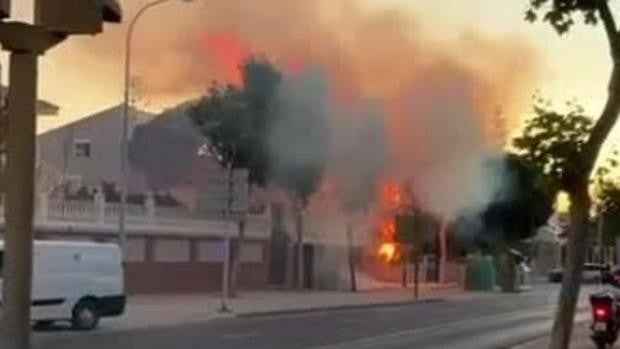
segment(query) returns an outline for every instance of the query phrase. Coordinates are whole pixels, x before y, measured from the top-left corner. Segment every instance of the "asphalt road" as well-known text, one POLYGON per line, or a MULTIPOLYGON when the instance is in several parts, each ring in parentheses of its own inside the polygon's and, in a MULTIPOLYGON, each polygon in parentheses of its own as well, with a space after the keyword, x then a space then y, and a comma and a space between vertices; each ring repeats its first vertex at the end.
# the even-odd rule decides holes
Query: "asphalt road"
POLYGON ((37 333, 34 337, 34 349, 75 349, 79 348, 150 349, 176 348, 181 349, 205 348, 228 349, 342 349, 379 348, 394 349, 415 348, 470 349, 502 348, 546 333, 550 327, 551 317, 557 291, 557 287, 545 286, 543 288, 520 294, 499 294, 466 296, 452 301, 425 303, 403 306, 383 307, 310 313, 281 316, 216 320, 208 322, 122 332, 109 332, 77 333, 73 332, 37 333))

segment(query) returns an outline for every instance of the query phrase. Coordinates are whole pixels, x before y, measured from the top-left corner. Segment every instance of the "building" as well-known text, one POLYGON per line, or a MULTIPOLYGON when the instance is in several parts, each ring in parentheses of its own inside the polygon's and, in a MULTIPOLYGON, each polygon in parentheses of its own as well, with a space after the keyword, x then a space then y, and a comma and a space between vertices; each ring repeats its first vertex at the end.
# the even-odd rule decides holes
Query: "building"
MULTIPOLYGON (((223 237, 228 234, 233 237, 233 254, 238 254, 240 261, 238 284, 240 289, 265 289, 269 286, 284 288, 294 286, 296 276, 295 215, 285 195, 276 188, 252 189, 248 212, 243 218, 245 233, 243 246, 237 244, 239 222, 228 223, 214 210, 213 193, 226 186, 211 179, 223 170, 215 159, 198 151, 205 142, 181 106, 155 116, 132 109, 131 136, 128 152, 130 179, 130 198, 127 210, 127 226, 128 242, 125 253, 127 289, 131 293, 201 292, 220 290, 224 256, 223 237), (173 203, 157 199, 162 193, 173 198, 173 203)), ((118 183, 120 179, 120 160, 121 108, 116 106, 39 136, 40 194, 37 203, 36 233, 38 238, 91 240, 113 242, 118 241, 118 199, 112 200, 93 190, 104 182, 118 183), (67 192, 54 189, 63 188, 69 182, 71 188, 89 188, 87 194, 77 199, 64 196, 67 192)), ((304 282, 307 287, 332 289, 347 287, 347 244, 345 238, 346 220, 327 192, 327 197, 316 197, 317 205, 307 213, 304 223, 304 282)), ((359 268, 363 268, 363 251, 373 248, 371 242, 372 228, 360 221, 355 228, 355 250, 359 251, 359 268)))
MULTIPOLYGON (((128 151, 129 193, 140 200, 128 202, 127 219, 128 242, 125 253, 127 289, 131 293, 150 293, 214 291, 220 288, 224 252, 222 238, 226 232, 237 236, 237 223, 228 224, 221 218, 206 217, 195 207, 204 189, 204 173, 222 169, 213 158, 198 156, 197 151, 202 141, 181 107, 156 116, 133 109, 130 113, 130 145, 128 151), (158 198, 162 192, 173 197, 176 204, 167 203, 158 198)), ((39 189, 37 204, 36 238, 49 239, 89 240, 112 242, 118 241, 119 200, 108 200, 94 190, 104 183, 119 183, 121 160, 120 138, 122 127, 122 106, 116 106, 42 134, 38 137, 39 189), (87 187, 88 195, 76 199, 66 193, 87 187)), ((246 217, 244 245, 238 247, 241 260, 239 286, 244 289, 264 289, 267 284, 269 254, 270 218, 265 210, 261 213, 246 217)))
MULTIPOLYGON (((120 183, 121 163, 121 148, 120 142, 122 131, 123 106, 119 105, 99 112, 63 126, 46 132, 38 136, 38 158, 39 166, 42 170, 43 184, 40 190, 49 191, 53 190, 55 185, 68 184, 73 188, 100 186, 102 182, 120 183)), ((153 118, 151 114, 131 108, 129 115, 129 133, 130 137, 135 128, 153 118)))

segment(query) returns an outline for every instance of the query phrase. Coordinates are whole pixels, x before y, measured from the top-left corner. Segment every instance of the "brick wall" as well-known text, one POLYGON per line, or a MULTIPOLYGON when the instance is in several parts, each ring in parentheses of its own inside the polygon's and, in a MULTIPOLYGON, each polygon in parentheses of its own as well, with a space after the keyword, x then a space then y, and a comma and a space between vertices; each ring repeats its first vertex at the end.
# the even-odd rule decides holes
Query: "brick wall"
MULTIPOLYGON (((128 240, 128 248, 126 252, 125 273, 126 292, 131 294, 191 293, 221 291, 224 245, 219 237, 182 236, 141 233, 142 234, 131 234, 128 240)), ((242 258, 237 281, 237 290, 255 290, 266 289, 269 269, 269 245, 267 241, 255 239, 245 239, 246 248, 242 258)), ((47 232, 37 232, 37 238, 109 242, 116 242, 116 235, 84 232, 45 231, 47 232)), ((231 245, 235 245, 234 239, 231 245)))

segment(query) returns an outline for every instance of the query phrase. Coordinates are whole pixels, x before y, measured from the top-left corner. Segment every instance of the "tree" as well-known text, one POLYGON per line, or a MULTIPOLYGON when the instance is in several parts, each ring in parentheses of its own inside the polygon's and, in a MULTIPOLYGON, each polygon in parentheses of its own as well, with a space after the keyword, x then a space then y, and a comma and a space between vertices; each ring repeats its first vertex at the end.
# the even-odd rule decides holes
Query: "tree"
MULTIPOLYGON (((253 185, 263 186, 268 182, 269 155, 267 145, 267 138, 271 125, 274 121, 273 106, 275 95, 279 87, 281 76, 277 69, 268 61, 258 57, 249 57, 240 66, 242 74, 243 86, 239 87, 231 85, 224 86, 214 82, 209 89, 208 94, 190 108, 189 115, 194 124, 208 141, 211 151, 216 154, 218 160, 222 166, 233 169, 244 168, 249 170, 249 191, 253 185)), ((239 267, 242 248, 245 236, 245 223, 242 219, 239 223, 238 236, 235 245, 231 269, 230 290, 234 294, 239 267)))
POLYGON ((297 288, 302 290, 304 277, 303 254, 303 217, 311 197, 318 189, 322 181, 327 163, 330 135, 328 123, 328 116, 330 112, 329 90, 327 77, 321 70, 310 69, 289 77, 283 83, 277 96, 274 110, 277 120, 272 126, 269 135, 269 153, 271 158, 269 171, 270 176, 277 185, 286 191, 294 204, 296 214, 297 250, 297 288))
POLYGON ((508 154, 501 159, 504 169, 504 176, 501 190, 496 193, 496 197, 483 213, 483 220, 485 226, 501 244, 510 246, 533 236, 537 228, 545 224, 552 211, 553 198, 544 186, 538 172, 528 166, 526 161, 513 154, 508 154))
POLYGON ((535 169, 528 166, 528 161, 512 154, 508 154, 495 163, 503 168, 502 186, 493 201, 482 214, 482 219, 484 223, 486 236, 482 239, 490 246, 499 247, 500 258, 502 262, 501 284, 503 291, 510 292, 516 291, 516 276, 511 249, 516 247, 520 242, 533 236, 536 232, 537 228, 545 224, 552 211, 553 196, 549 194, 548 190, 543 183, 540 173, 535 169))
POLYGON ((605 164, 599 167, 596 172, 595 184, 596 186, 595 208, 597 219, 599 222, 599 229, 601 229, 601 244, 608 246, 615 246, 617 238, 620 238, 620 178, 616 177, 612 177, 612 170, 618 167, 618 152, 614 151, 612 157, 608 158, 605 164))
POLYGON ((590 118, 584 115, 583 107, 573 103, 567 103, 567 112, 559 112, 554 110, 550 102, 536 96, 534 99, 533 116, 526 121, 522 134, 513 140, 513 146, 524 164, 535 172, 550 195, 555 195, 555 193, 562 189, 562 179, 564 169, 569 166, 573 156, 582 151, 592 128, 592 122, 590 118))
POLYGON ((569 238, 567 245, 567 266, 561 289, 550 342, 550 349, 568 349, 572 332, 576 303, 579 295, 582 266, 584 262, 591 201, 588 191, 590 177, 602 146, 616 122, 620 111, 620 33, 608 0, 528 0, 529 7, 526 12, 526 20, 535 21, 540 18, 549 24, 560 35, 567 34, 575 23, 575 16, 582 15, 586 24, 595 25, 600 22, 603 26, 607 41, 612 65, 607 92, 607 98, 603 109, 581 149, 571 154, 569 162, 561 171, 561 188, 565 190, 571 198, 569 238))
POLYGON ((354 244, 356 217, 365 217, 370 205, 375 201, 378 188, 377 183, 383 171, 387 165, 387 148, 385 132, 385 128, 377 103, 360 103, 359 108, 354 108, 349 115, 343 115, 343 124, 336 127, 332 138, 334 143, 330 165, 331 172, 338 179, 339 194, 342 206, 347 216, 345 230, 349 269, 350 291, 357 291, 356 270, 356 256, 354 244))

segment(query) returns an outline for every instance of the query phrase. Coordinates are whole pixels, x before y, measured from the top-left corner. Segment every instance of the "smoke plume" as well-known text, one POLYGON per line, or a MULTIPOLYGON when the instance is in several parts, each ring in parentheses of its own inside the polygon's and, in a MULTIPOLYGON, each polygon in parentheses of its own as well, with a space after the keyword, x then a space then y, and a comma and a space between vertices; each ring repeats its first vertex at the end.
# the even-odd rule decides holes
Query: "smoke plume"
MULTIPOLYGON (((330 139, 319 148, 306 147, 310 151, 301 158, 289 159, 285 151, 277 154, 281 161, 311 161, 329 142, 328 177, 353 186, 344 191, 353 192, 362 185, 354 181, 366 176, 371 183, 380 175, 409 182, 418 200, 432 212, 442 216, 453 216, 461 209, 485 205, 496 188, 494 176, 486 176, 482 166, 494 153, 489 146, 489 131, 500 108, 509 128, 517 123, 515 108, 526 101, 528 88, 536 76, 534 66, 535 54, 529 46, 516 38, 484 38, 471 33, 449 41, 423 35, 420 22, 413 15, 398 9, 381 11, 365 8, 362 1, 342 0, 267 0, 258 2, 249 0, 209 0, 189 6, 192 10, 176 8, 154 10, 140 22, 135 48, 134 72, 140 79, 142 91, 151 99, 197 95, 215 78, 239 84, 238 59, 257 52, 271 60, 289 76, 306 76, 287 86, 296 100, 329 119, 328 135, 317 135, 319 140, 330 139), (365 131, 375 135, 370 140, 362 135, 365 131), (312 88, 306 89, 305 81, 314 81, 312 88), (306 72, 312 67, 321 67, 310 75, 306 72), (376 107, 365 107, 365 101, 372 101, 376 107)), ((120 61, 123 28, 113 28, 96 40, 79 41, 67 55, 87 57, 93 65, 116 64, 120 61)), ((129 17, 143 3, 126 0, 123 5, 129 17)), ((275 143, 299 146, 295 139, 285 140, 292 134, 275 130, 275 135, 287 135, 275 143)))

